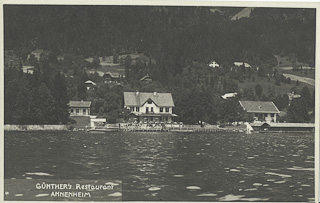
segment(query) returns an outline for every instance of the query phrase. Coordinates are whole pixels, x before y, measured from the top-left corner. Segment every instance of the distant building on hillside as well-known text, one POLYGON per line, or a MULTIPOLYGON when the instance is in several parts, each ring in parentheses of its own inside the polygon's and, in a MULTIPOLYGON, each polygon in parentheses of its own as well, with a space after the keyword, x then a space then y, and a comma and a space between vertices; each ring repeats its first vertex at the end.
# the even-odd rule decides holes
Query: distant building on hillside
POLYGON ((46 50, 40 49, 36 49, 38 50, 32 51, 28 56, 28 60, 32 54, 33 54, 35 58, 39 61, 41 57, 45 56, 47 57, 51 52, 46 50))
POLYGON ((22 66, 22 70, 24 73, 33 74, 34 72, 34 66, 22 66))
POLYGON ((80 100, 82 101, 71 101, 68 103, 69 107, 70 116, 90 116, 90 113, 91 101, 86 101, 80 100))
POLYGON ((136 92, 124 92, 124 108, 130 111, 130 115, 127 115, 128 119, 135 119, 139 121, 146 122, 151 122, 149 121, 158 122, 172 122, 172 117, 176 117, 178 115, 173 114, 173 110, 174 104, 173 99, 171 93, 158 93, 156 92, 152 93, 140 92, 136 92))
POLYGON ((237 93, 227 93, 221 96, 223 99, 233 98, 237 96, 237 93))
POLYGON ((244 110, 245 111, 248 113, 253 115, 255 123, 256 122, 267 122, 265 123, 277 122, 277 114, 281 113, 280 112, 273 102, 269 101, 239 101, 240 104, 244 110))
POLYGON ((89 80, 85 82, 85 87, 86 85, 87 90, 91 90, 95 89, 96 85, 96 83, 92 82, 93 81, 89 80))
POLYGON ((152 82, 152 79, 148 74, 146 75, 140 79, 141 82, 147 84, 152 82))
POLYGON ((105 84, 106 83, 120 83, 120 75, 121 74, 117 73, 106 72, 103 76, 105 84))
POLYGON ((302 96, 300 94, 296 94, 293 92, 289 93, 287 93, 289 100, 289 101, 293 101, 291 100, 299 98, 302 96))
POLYGON ((216 61, 212 61, 207 65, 210 67, 215 68, 219 68, 220 66, 216 61))
POLYGON ((238 67, 243 66, 247 68, 251 68, 251 65, 247 63, 241 62, 234 62, 234 65, 238 67))

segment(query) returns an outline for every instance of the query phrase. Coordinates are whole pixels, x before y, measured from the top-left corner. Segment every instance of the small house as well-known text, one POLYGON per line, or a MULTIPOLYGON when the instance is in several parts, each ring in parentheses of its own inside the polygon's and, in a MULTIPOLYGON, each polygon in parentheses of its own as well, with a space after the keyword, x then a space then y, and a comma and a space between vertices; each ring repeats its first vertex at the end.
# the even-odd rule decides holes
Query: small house
POLYGON ((86 101, 80 100, 82 101, 71 101, 68 103, 69 107, 70 116, 90 116, 90 113, 91 101, 86 101))
POLYGON ((147 84, 152 82, 152 78, 147 74, 147 75, 141 78, 140 81, 143 83, 147 84))
POLYGON ((103 76, 105 84, 106 83, 120 83, 120 74, 118 73, 106 72, 103 76))
POLYGON ((51 52, 47 50, 40 49, 36 49, 38 50, 33 51, 28 55, 28 59, 29 59, 31 55, 35 55, 33 56, 39 61, 41 57, 45 57, 43 56, 47 57, 51 52))
POLYGON ((245 111, 253 116, 255 122, 267 122, 265 123, 277 122, 277 114, 281 113, 280 112, 273 102, 269 101, 239 101, 240 104, 244 111, 245 111))
POLYGON ((92 82, 94 81, 89 80, 85 82, 85 87, 86 85, 87 90, 91 90, 95 89, 96 85, 96 83, 92 82))
POLYGON ((175 114, 173 114, 173 110, 174 104, 173 99, 171 93, 161 93, 153 92, 155 93, 144 92, 140 92, 124 92, 124 108, 130 112, 126 117, 142 122, 172 122, 172 118, 178 116, 175 114))
POLYGON ((233 98, 237 96, 237 93, 226 93, 220 97, 224 98, 223 99, 233 98))
POLYGON ((243 62, 234 62, 234 65, 238 67, 243 66, 246 68, 251 68, 251 65, 247 63, 243 62))
POLYGON ((215 61, 211 61, 208 65, 209 67, 214 68, 218 68, 221 66, 215 61))
POLYGON ((34 66, 22 66, 22 71, 25 73, 29 74, 33 74, 34 72, 34 68, 35 70, 34 66))
POLYGON ((302 96, 300 94, 296 94, 293 92, 289 93, 287 93, 289 100, 289 101, 293 101, 291 100, 299 98, 302 96))

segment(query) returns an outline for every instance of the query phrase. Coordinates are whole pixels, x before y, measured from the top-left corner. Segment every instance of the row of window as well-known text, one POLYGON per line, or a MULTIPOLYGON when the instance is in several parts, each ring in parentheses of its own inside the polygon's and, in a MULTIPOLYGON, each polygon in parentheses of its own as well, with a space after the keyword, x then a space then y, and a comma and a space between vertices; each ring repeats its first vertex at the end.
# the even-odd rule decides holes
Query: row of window
MULTIPOLYGON (((140 111, 140 107, 130 107, 130 111, 135 112, 133 111, 139 112, 140 111)), ((165 112, 169 112, 170 110, 169 106, 168 108, 167 106, 165 109, 165 112)), ((160 107, 160 112, 164 112, 164 107, 160 107)), ((150 107, 150 112, 155 112, 152 110, 154 110, 153 107, 150 107)), ((146 107, 146 113, 148 113, 149 111, 149 107, 146 107)))
MULTIPOLYGON (((263 117, 268 117, 268 114, 266 113, 260 114, 262 113, 255 113, 255 115, 254 113, 255 117, 260 117, 258 116, 263 117)), ((271 117, 274 117, 274 113, 273 114, 272 112, 271 117)))
MULTIPOLYGON (((70 113, 74 113, 74 111, 77 115, 78 114, 80 113, 80 109, 78 108, 74 109, 69 110, 72 112, 70 113)), ((86 114, 86 109, 82 109, 83 114, 86 114)))

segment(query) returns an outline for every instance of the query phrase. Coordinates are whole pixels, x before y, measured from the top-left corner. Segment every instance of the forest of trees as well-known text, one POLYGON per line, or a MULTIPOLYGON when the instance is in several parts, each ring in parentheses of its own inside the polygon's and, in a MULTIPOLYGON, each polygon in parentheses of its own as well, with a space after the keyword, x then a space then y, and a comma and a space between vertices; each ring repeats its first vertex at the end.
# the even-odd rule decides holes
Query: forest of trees
POLYGON ((315 9, 287 9, 255 8, 250 17, 231 21, 229 17, 240 8, 223 8, 224 13, 212 13, 209 7, 97 6, 20 6, 4 5, 4 26, 5 50, 12 50, 19 60, 35 66, 35 74, 26 74, 21 72, 21 63, 17 65, 6 63, 5 68, 5 122, 27 124, 55 124, 69 122, 67 104, 69 100, 92 100, 92 113, 105 117, 110 122, 116 122, 123 117, 123 91, 144 91, 171 92, 175 103, 175 111, 181 121, 194 124, 200 120, 210 123, 229 122, 246 117, 237 104, 238 99, 274 101, 279 108, 288 111, 287 118, 293 122, 308 122, 311 118, 308 112, 314 110, 314 103, 310 103, 298 113, 294 113, 302 105, 306 105, 305 100, 312 101, 313 97, 309 89, 303 88, 300 93, 305 96, 289 105, 287 96, 275 92, 274 85, 280 86, 290 82, 274 69, 277 64, 274 54, 290 55, 291 60, 307 63, 314 67, 315 49, 315 9), (138 61, 136 66, 124 61, 126 75, 122 87, 102 83, 103 79, 95 74, 87 75, 86 68, 99 66, 97 62, 88 63, 83 60, 89 56, 99 56, 114 55, 114 62, 118 62, 118 54, 142 53, 155 60, 155 63, 143 63, 138 61), (27 59, 29 53, 39 48, 51 51, 50 55, 38 61, 27 59), (245 61, 252 65, 252 70, 242 67, 231 69, 233 61, 245 61), (219 96, 227 92, 239 92, 237 99, 224 100, 219 96), (99 84, 95 90, 87 91, 84 82, 89 79, 99 84), (154 81, 147 85, 139 83, 139 79, 148 73, 154 81), (205 65, 211 60, 215 60, 223 67, 220 69, 210 69, 205 65), (251 88, 239 88, 238 84, 245 81, 255 81, 256 85, 251 88), (259 82, 262 77, 270 81, 269 89, 263 89, 259 82), (56 55, 64 55, 64 60, 56 61, 56 55))

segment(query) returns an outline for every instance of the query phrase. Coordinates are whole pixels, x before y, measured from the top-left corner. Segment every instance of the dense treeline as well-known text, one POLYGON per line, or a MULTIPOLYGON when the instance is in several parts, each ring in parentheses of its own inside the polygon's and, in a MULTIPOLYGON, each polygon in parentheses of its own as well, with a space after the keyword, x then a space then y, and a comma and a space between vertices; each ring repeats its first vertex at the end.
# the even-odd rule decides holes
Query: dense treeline
POLYGON ((48 49, 57 53, 64 53, 71 52, 79 55, 94 56, 111 55, 115 52, 122 53, 142 52, 155 58, 161 68, 169 72, 179 73, 187 61, 198 60, 204 62, 211 60, 216 60, 220 63, 238 60, 249 61, 253 64, 260 65, 271 59, 273 55, 283 53, 296 56, 298 60, 314 64, 315 36, 315 9, 281 9, 257 8, 253 10, 250 18, 242 18, 233 22, 221 14, 211 12, 209 7, 180 7, 124 6, 9 6, 4 6, 5 49, 14 49, 25 57, 28 52, 38 48, 48 49))
POLYGON ((54 69, 54 65, 49 63, 46 59, 36 64, 35 69, 33 74, 26 74, 22 72, 22 67, 18 68, 12 64, 5 68, 4 93, 4 107, 5 123, 16 124, 67 124, 69 114, 67 105, 69 101, 67 93, 67 82, 64 75, 54 69))
MULTIPOLYGON (((231 21, 230 17, 242 8, 221 8, 222 12, 211 12, 209 7, 160 7, 146 6, 142 7, 122 6, 13 6, 5 5, 4 10, 4 24, 5 50, 12 50, 22 61, 35 66, 34 75, 21 73, 21 63, 17 67, 6 63, 5 70, 5 123, 46 124, 64 123, 68 122, 67 104, 69 100, 92 100, 92 113, 105 117, 110 122, 116 122, 124 116, 123 107, 123 91, 172 92, 176 107, 174 111, 182 122, 195 124, 198 120, 210 123, 223 122, 231 122, 237 120, 249 120, 238 105, 238 99, 274 101, 279 108, 288 112, 288 121, 307 122, 312 118, 308 113, 314 109, 314 105, 306 105, 307 94, 289 106, 288 96, 276 93, 274 87, 292 83, 274 69, 277 64, 274 54, 287 55, 293 61, 299 61, 314 66, 315 42, 315 9, 284 9, 254 8, 250 17, 231 21), (122 80, 123 87, 103 83, 103 78, 96 74, 87 74, 85 69, 99 66, 95 59, 91 64, 85 62, 83 58, 113 55, 116 62, 119 54, 135 53, 143 53, 156 63, 146 63, 139 61, 133 65, 125 59, 126 78, 122 80), (38 62, 32 58, 27 59, 29 53, 39 48, 51 51, 51 54, 38 62), (93 90, 87 91, 84 82, 89 79, 95 81, 99 86, 93 90), (151 84, 142 84, 138 80, 148 73, 154 79, 151 84), (239 92, 235 99, 222 100, 221 95, 228 92, 239 92), (255 87, 239 89, 238 84, 246 81, 255 81, 255 87), (253 68, 237 67, 232 66, 234 61, 242 61, 250 63, 253 68), (205 64, 214 59, 221 65, 222 69, 211 69, 205 64), (267 80, 270 84, 266 90, 259 84, 259 80, 267 80), (301 105, 306 106, 297 114, 293 113, 301 105), (65 60, 57 61, 56 55, 63 55, 65 60)), ((297 93, 310 92, 306 89, 297 93)))

